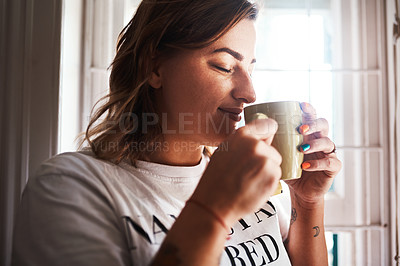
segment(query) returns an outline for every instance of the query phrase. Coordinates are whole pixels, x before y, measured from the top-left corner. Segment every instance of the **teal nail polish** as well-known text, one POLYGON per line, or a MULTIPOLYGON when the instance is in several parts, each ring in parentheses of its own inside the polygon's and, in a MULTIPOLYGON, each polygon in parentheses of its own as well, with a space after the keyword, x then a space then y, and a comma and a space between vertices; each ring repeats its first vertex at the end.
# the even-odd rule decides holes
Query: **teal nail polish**
POLYGON ((302 145, 301 146, 302 150, 305 152, 310 149, 310 145, 308 144, 304 144, 302 145))

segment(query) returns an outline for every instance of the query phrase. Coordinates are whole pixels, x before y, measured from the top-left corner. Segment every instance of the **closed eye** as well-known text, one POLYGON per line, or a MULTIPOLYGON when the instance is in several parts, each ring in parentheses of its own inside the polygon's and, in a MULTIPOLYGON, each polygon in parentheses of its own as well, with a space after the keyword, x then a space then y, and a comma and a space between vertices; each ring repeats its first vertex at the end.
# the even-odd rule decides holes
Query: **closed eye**
POLYGON ((231 69, 227 69, 216 65, 214 65, 215 68, 223 72, 228 73, 232 73, 232 70, 231 69))

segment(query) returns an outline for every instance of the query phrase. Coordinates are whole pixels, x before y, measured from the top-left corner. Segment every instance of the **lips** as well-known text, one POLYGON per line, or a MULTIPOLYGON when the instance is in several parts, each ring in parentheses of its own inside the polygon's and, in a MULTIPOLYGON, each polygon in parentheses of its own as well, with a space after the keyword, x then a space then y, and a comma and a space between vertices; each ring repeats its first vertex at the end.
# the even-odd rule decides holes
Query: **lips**
POLYGON ((228 116, 231 119, 236 122, 239 122, 241 119, 240 113, 241 114, 243 110, 242 108, 235 108, 221 107, 217 109, 220 110, 223 114, 228 116))

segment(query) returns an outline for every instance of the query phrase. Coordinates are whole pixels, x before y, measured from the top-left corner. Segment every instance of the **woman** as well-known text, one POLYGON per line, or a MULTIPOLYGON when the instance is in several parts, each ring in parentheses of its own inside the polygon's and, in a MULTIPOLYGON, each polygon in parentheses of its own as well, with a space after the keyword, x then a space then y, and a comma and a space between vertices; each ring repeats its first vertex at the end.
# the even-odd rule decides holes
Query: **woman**
POLYGON ((325 119, 317 119, 313 108, 308 104, 302 103, 304 146, 305 160, 301 179, 286 182, 291 192, 270 198, 279 183, 281 155, 270 145, 276 131, 276 122, 270 119, 259 119, 237 130, 244 104, 256 101, 251 79, 255 61, 254 55, 256 6, 244 0, 184 0, 168 1, 144 0, 134 17, 121 33, 110 77, 110 95, 91 120, 86 135, 91 150, 59 155, 44 163, 36 176, 29 181, 24 193, 15 232, 13 260, 16 265, 157 265, 313 265, 327 265, 327 259, 323 222, 324 197, 341 165, 334 152, 334 145, 328 137, 328 126, 325 119), (285 214, 283 205, 291 200, 291 221, 285 214), (211 146, 220 146, 211 157, 211 146))

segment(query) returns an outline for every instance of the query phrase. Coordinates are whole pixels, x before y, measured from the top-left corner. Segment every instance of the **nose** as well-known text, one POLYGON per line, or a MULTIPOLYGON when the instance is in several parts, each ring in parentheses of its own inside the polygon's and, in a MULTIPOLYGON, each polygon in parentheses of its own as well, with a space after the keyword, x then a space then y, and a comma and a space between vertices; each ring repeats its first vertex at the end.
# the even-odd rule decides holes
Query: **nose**
POLYGON ((243 101, 245 103, 251 103, 255 102, 256 98, 256 96, 251 77, 248 72, 243 72, 242 75, 238 76, 235 82, 234 83, 234 88, 232 91, 232 97, 237 100, 243 101))

